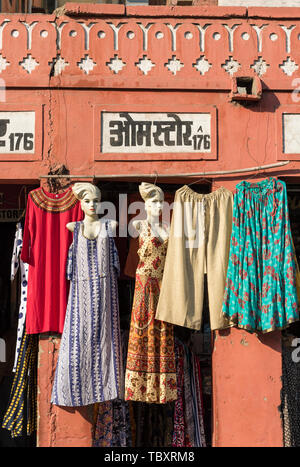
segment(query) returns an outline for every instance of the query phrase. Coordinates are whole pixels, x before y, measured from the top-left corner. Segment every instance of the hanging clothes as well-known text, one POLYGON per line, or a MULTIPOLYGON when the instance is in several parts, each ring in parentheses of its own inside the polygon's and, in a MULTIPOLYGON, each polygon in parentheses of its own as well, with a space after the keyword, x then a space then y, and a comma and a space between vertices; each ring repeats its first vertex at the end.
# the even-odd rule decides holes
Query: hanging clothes
POLYGON ((195 426, 195 439, 194 446, 199 447, 206 447, 206 442, 204 424, 204 412, 202 390, 202 378, 199 357, 194 354, 191 355, 192 364, 191 381, 193 398, 193 402, 195 426))
POLYGON ((136 272, 135 290, 131 318, 125 379, 125 400, 130 400, 155 403, 165 403, 177 399, 173 327, 172 325, 154 319, 160 291, 160 286, 163 273, 168 240, 163 242, 152 234, 150 226, 147 221, 142 221, 140 230, 138 255, 140 260, 136 272))
POLYGON ((93 447, 131 447, 132 445, 129 408, 128 403, 117 398, 116 400, 103 402, 96 405, 96 418, 93 436, 93 447))
POLYGON ((184 386, 184 349, 183 345, 176 341, 175 348, 176 359, 177 379, 177 387, 178 397, 175 402, 174 419, 174 425, 172 441, 172 447, 192 447, 191 441, 188 434, 186 417, 185 416, 184 386))
POLYGON ((207 277, 211 330, 225 328, 227 323, 221 312, 228 263, 232 218, 232 204, 233 196, 230 191, 222 187, 209 194, 199 194, 195 192, 188 186, 184 186, 176 191, 169 243, 161 289, 156 315, 156 319, 193 329, 201 330, 204 292, 204 273, 207 272, 207 277))
POLYGON ((68 249, 72 241, 72 235, 66 227, 67 223, 81 219, 83 215, 80 204, 74 195, 71 188, 60 194, 48 193, 42 187, 29 192, 26 212, 21 260, 29 265, 27 297, 26 324, 26 330, 27 334, 43 333, 47 332, 62 333, 64 324, 68 294, 68 286, 65 274, 68 249))
MULTIPOLYGON (((174 401, 164 404, 116 400, 95 404, 94 415, 93 446, 98 447, 150 447, 206 447, 204 424, 204 415, 202 395, 202 382, 199 357, 176 337, 175 342, 176 367, 177 373, 177 390, 178 398, 174 401)), ((122 337, 124 362, 126 360, 126 340, 123 333, 122 337)))
POLYGON ((172 446, 177 447, 206 447, 206 442, 204 426, 204 417, 200 363, 199 358, 185 345, 179 339, 175 339, 175 345, 177 376, 178 398, 175 402, 173 435, 172 446))
POLYGON ((12 437, 17 437, 25 434, 30 435, 36 430, 37 426, 37 370, 38 348, 38 335, 28 335, 24 329, 18 357, 16 369, 11 389, 9 401, 7 410, 3 419, 2 427, 10 431, 12 437))
MULTIPOLYGON (((192 366, 191 355, 188 348, 182 344, 183 356, 183 385, 182 389, 184 396, 184 414, 187 436, 188 439, 191 446, 196 446, 195 433, 195 417, 194 404, 192 390, 191 380, 192 366)), ((179 345, 178 341, 176 345, 179 345)))
POLYGON ((293 242, 293 251, 295 264, 296 272, 296 289, 297 293, 298 305, 300 305, 300 270, 299 265, 296 254, 294 244, 293 242))
POLYGON ((299 386, 300 370, 299 353, 291 341, 296 338, 293 336, 286 337, 283 332, 282 341, 282 376, 281 405, 281 413, 283 429, 283 439, 285 447, 300 447, 300 393, 299 386), (296 349, 296 359, 294 354, 296 349))
POLYGON ((18 317, 17 338, 13 371, 14 373, 16 370, 17 362, 20 349, 21 345, 22 338, 24 331, 26 314, 27 300, 28 271, 29 267, 28 264, 25 264, 20 257, 23 241, 23 231, 22 226, 19 221, 16 226, 16 230, 14 242, 12 258, 11 263, 11 281, 14 280, 19 269, 20 269, 21 285, 21 291, 19 311, 18 317))
POLYGON ((119 261, 110 223, 110 221, 100 222, 100 232, 95 239, 87 239, 83 233, 83 221, 75 223, 73 242, 69 251, 67 269, 67 276, 71 284, 64 329, 62 335, 51 400, 53 404, 64 406, 82 406, 123 397, 123 372, 119 317, 117 274, 119 273, 119 261))
POLYGON ((95 414, 95 419, 93 433, 93 447, 112 447, 113 445, 113 410, 112 401, 105 401, 94 406, 95 414))
MULTIPOLYGON (((94 405, 94 421, 93 438, 92 447, 129 447, 133 445, 134 439, 133 433, 134 429, 133 425, 132 408, 131 403, 120 399, 116 399, 111 401, 105 401, 94 405)), ((121 339, 123 367, 125 370, 126 363, 127 343, 127 333, 121 330, 121 339)))
POLYGON ((222 313, 229 319, 231 324, 249 331, 259 331, 266 332, 284 328, 299 318, 296 282, 296 268, 290 226, 285 182, 270 177, 258 183, 242 182, 237 185, 234 202, 233 223, 230 250, 230 255, 222 313))

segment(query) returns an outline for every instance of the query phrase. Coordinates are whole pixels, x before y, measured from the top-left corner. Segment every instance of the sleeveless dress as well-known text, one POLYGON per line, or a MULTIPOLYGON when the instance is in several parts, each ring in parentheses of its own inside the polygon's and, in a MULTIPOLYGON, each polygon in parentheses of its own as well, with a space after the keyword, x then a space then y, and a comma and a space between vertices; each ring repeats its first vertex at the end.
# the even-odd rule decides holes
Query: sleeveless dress
POLYGON ((166 403, 177 399, 176 369, 173 330, 173 325, 155 319, 155 315, 157 306, 167 249, 168 239, 163 242, 151 233, 151 228, 147 221, 142 221, 139 239, 139 262, 136 272, 135 290, 132 310, 125 377, 125 400, 158 403, 166 403))
POLYGON ((123 396, 124 387, 122 383, 123 374, 122 365, 118 301, 117 276, 119 269, 119 262, 117 250, 112 235, 109 221, 104 221, 97 239, 87 239, 83 234, 83 221, 75 223, 73 242, 69 250, 67 270, 67 276, 71 284, 65 322, 60 345, 58 361, 56 369, 51 401, 54 404, 62 406, 82 406, 115 399, 123 396))

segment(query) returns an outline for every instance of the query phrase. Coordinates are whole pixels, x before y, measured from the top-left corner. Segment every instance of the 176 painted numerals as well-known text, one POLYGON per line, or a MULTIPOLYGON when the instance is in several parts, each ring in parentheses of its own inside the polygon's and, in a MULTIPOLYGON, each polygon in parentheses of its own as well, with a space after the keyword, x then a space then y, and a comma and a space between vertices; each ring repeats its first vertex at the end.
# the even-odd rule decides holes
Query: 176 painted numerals
POLYGON ((34 136, 33 133, 10 133, 9 138, 9 150, 12 151, 16 151, 24 149, 25 151, 29 151, 33 149, 33 144, 34 144, 33 140, 34 136))
POLYGON ((200 151, 204 149, 207 150, 209 150, 211 146, 210 135, 208 134, 195 134, 197 135, 193 135, 192 140, 193 138, 193 146, 194 150, 200 151))

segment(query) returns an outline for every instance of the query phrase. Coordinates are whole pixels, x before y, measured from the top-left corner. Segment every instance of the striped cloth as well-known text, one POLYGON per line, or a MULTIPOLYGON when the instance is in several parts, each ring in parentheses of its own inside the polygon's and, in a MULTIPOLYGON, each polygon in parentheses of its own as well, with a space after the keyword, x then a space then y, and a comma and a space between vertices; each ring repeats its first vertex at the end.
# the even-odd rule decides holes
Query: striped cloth
POLYGON ((10 431, 12 438, 24 435, 25 433, 29 436, 36 430, 37 422, 37 367, 38 345, 38 335, 27 335, 25 330, 24 330, 15 373, 11 389, 8 407, 3 419, 2 427, 10 431))

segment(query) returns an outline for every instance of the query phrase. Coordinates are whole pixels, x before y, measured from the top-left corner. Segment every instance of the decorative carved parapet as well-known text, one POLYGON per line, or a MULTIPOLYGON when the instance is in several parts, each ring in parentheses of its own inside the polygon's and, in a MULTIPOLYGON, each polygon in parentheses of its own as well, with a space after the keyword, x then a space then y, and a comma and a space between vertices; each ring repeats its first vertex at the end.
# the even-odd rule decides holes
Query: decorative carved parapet
POLYGON ((216 7, 207 8, 195 7, 136 7, 126 8, 122 5, 109 5, 97 15, 97 5, 93 5, 94 10, 89 13, 86 4, 63 9, 64 15, 0 15, 0 76, 7 86, 28 86, 43 87, 54 86, 128 88, 215 89, 231 89, 230 77, 238 75, 258 75, 264 85, 271 89, 291 89, 293 80, 300 74, 300 19, 293 10, 293 17, 288 17, 285 8, 281 19, 277 8, 266 10, 276 10, 276 15, 263 15, 261 7, 252 17, 244 8, 233 9, 216 7))

